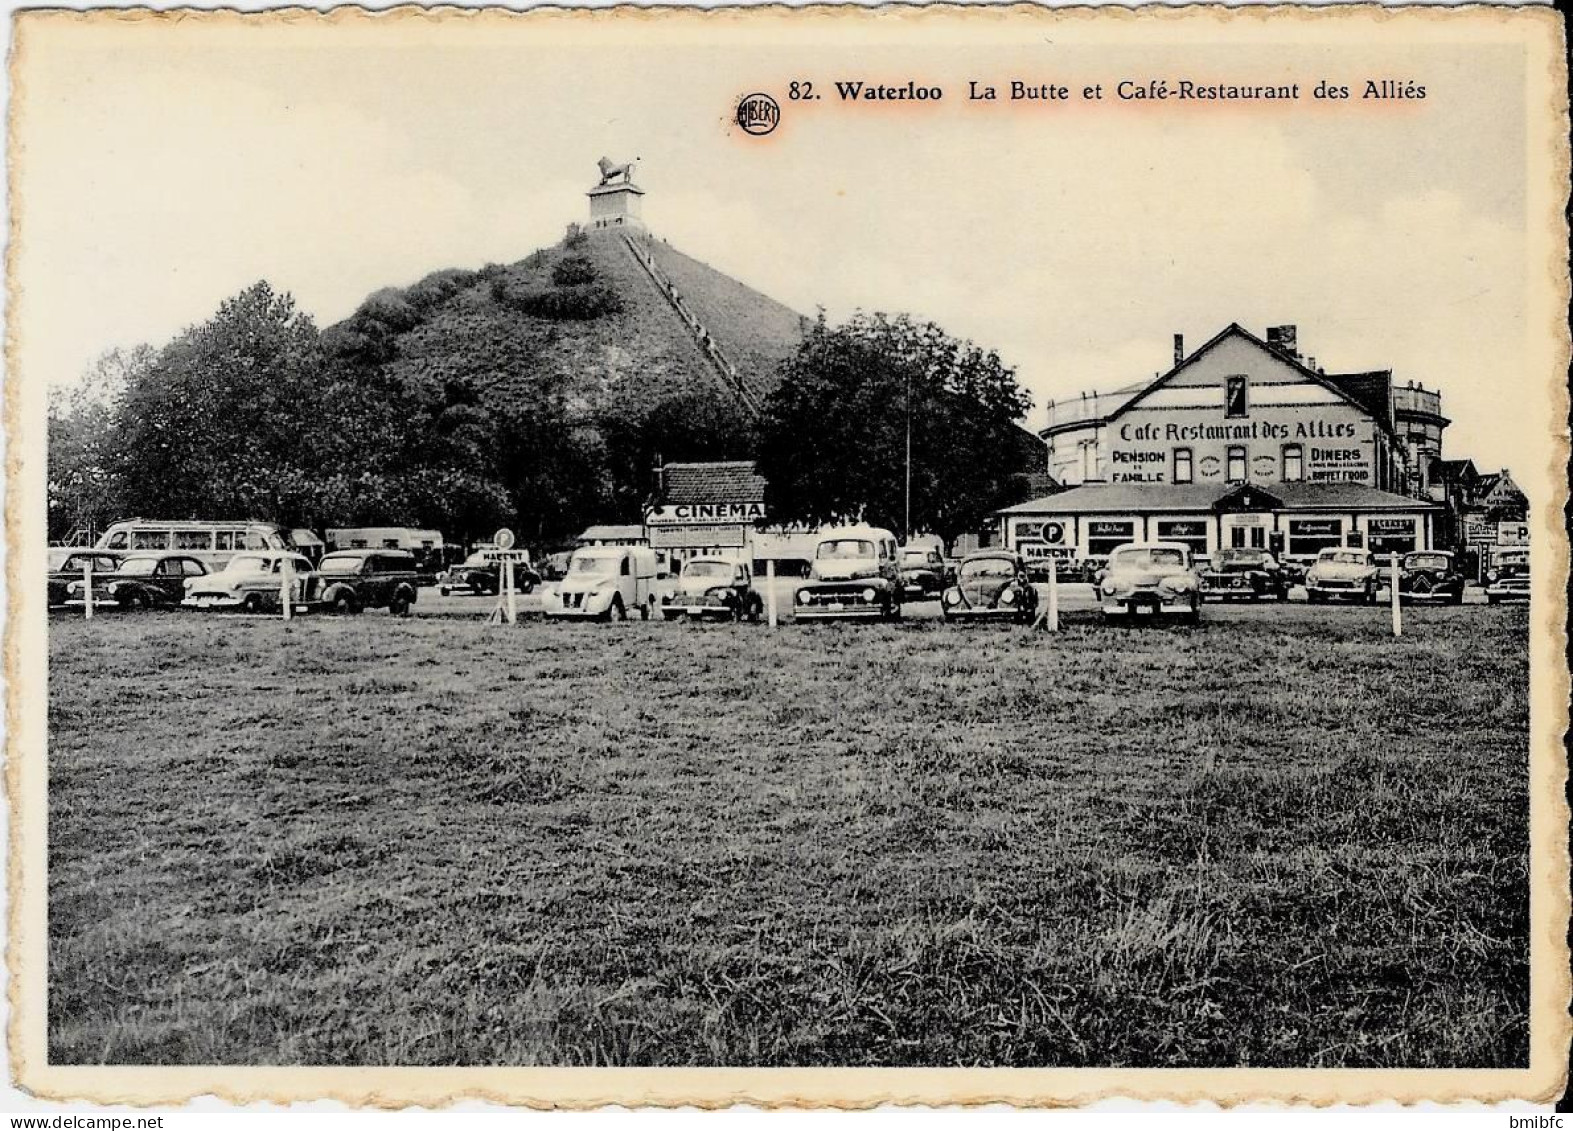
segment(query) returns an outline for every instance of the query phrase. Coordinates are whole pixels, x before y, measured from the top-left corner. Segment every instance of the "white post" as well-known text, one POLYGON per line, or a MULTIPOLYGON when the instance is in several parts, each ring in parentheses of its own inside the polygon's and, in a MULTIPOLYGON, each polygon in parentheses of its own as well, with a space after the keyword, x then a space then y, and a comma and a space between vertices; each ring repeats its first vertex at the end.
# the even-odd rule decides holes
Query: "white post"
POLYGON ((1057 577, 1058 571, 1058 560, 1050 557, 1048 575, 1047 620, 1048 631, 1059 632, 1058 587, 1057 577))
POLYGON ((1398 556, 1395 552, 1390 555, 1390 579, 1392 622, 1392 630, 1395 637, 1402 636, 1402 623, 1401 606, 1399 594, 1399 561, 1398 556))
POLYGON ((511 557, 503 563, 507 610, 507 623, 512 624, 516 623, 517 610, 514 565, 511 557))
POLYGON ((293 573, 291 560, 286 556, 281 558, 280 567, 280 587, 281 613, 283 621, 287 623, 292 620, 292 603, 293 573))
POLYGON ((84 587, 84 605, 85 619, 91 619, 94 614, 93 583, 92 570, 92 560, 90 556, 84 559, 83 573, 84 587))
POLYGON ((766 560, 768 615, 768 623, 770 628, 776 628, 778 624, 778 618, 776 584, 776 566, 775 559, 770 558, 766 560))

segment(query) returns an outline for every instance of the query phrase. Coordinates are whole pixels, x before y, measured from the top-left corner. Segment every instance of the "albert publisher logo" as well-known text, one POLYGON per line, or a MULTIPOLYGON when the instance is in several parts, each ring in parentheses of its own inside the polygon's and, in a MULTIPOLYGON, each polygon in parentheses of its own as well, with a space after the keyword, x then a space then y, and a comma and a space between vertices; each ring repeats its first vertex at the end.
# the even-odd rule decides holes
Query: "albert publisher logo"
POLYGON ((739 102, 736 113, 736 122, 747 133, 754 136, 762 136, 771 133, 779 123, 780 107, 774 98, 764 93, 754 93, 746 96, 739 102))

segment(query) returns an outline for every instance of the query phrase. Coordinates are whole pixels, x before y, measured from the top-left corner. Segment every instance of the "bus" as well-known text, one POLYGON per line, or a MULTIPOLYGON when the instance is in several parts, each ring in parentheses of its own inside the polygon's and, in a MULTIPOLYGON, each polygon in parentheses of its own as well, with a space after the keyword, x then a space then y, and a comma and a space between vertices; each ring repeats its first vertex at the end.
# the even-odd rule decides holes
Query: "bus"
POLYGON ((99 538, 94 548, 125 554, 144 552, 177 551, 199 559, 212 570, 220 569, 238 552, 247 550, 296 549, 291 533, 277 524, 252 520, 228 521, 197 521, 133 518, 112 523, 99 538))

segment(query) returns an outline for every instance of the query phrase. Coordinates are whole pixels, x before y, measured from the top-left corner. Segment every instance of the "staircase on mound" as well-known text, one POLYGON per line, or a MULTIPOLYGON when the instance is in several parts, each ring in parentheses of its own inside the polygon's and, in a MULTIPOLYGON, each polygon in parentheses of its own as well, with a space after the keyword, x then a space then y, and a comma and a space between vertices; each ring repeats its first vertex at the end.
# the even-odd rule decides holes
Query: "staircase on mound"
POLYGON ((683 322, 703 355, 746 412, 753 418, 759 417, 763 409, 758 397, 748 386, 737 366, 725 356, 713 336, 695 314, 678 289, 656 262, 653 253, 625 231, 621 236, 623 244, 683 322))

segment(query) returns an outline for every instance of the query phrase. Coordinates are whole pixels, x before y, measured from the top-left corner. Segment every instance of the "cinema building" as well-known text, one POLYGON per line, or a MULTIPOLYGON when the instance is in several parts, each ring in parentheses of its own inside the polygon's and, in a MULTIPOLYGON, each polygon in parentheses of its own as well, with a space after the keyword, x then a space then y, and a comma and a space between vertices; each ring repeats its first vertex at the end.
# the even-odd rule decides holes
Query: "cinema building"
POLYGON ((1312 555, 1329 546, 1367 546, 1382 553, 1435 547, 1444 508, 1425 496, 1430 466, 1440 456, 1444 428, 1439 394, 1413 386, 1395 388, 1389 371, 1329 374, 1297 351, 1294 326, 1271 327, 1265 341, 1233 324, 1187 357, 1177 335, 1173 368, 1149 382, 1051 405, 1049 424, 1040 434, 1048 446, 1049 472, 1068 489, 998 511, 1003 541, 1030 559, 1103 557, 1123 541, 1176 540, 1208 554, 1222 547, 1263 547, 1291 555, 1312 555))
POLYGON ((669 463, 657 469, 657 490, 644 515, 644 529, 662 567, 676 574, 683 562, 694 557, 716 555, 751 561, 755 556, 756 527, 765 519, 765 482, 750 460, 700 463, 669 463))

